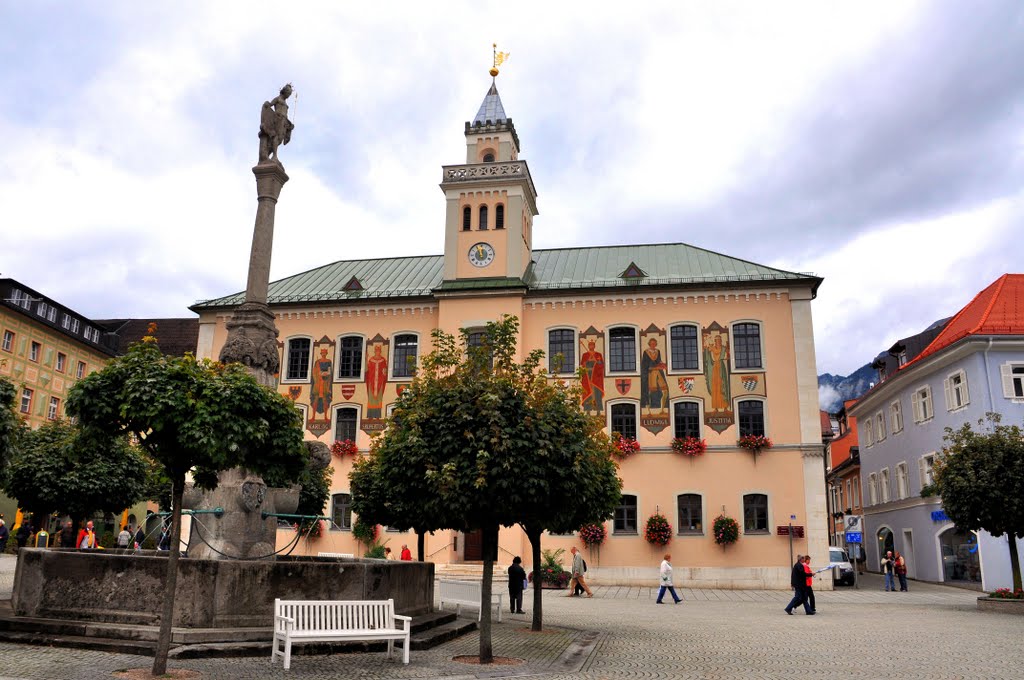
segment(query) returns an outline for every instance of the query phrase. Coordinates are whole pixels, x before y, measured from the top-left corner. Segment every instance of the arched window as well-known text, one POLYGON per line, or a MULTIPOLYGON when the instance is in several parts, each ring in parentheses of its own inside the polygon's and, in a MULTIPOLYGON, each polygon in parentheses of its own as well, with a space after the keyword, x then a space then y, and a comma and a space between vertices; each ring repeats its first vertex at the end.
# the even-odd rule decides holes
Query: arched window
POLYGON ((355 442, 357 431, 358 409, 351 407, 341 407, 336 412, 335 441, 350 441, 355 442))
POLYGON ((738 323, 733 326, 734 354, 735 368, 740 369, 758 369, 763 368, 761 349, 761 332, 760 325, 756 323, 738 323))
POLYGON ((674 428, 674 436, 678 438, 701 438, 701 424, 699 403, 692 401, 680 401, 673 404, 674 428))
POLYGON ((392 374, 393 378, 412 377, 415 372, 417 358, 418 338, 416 335, 408 334, 395 336, 394 341, 394 358, 392 374))
POLYGON ((465 206, 463 210, 462 231, 471 231, 471 209, 469 206, 465 206))
POLYGON ((286 372, 285 380, 309 380, 309 375, 310 354, 311 348, 311 340, 308 338, 293 338, 288 341, 286 372))
POLYGON ((350 335, 340 338, 337 365, 337 379, 358 379, 362 376, 363 354, 363 340, 361 336, 350 335))
POLYGON ((488 163, 492 163, 495 161, 495 157, 493 153, 489 152, 484 154, 483 158, 483 162, 488 163))
POLYGON ((488 208, 485 204, 479 207, 479 230, 488 230, 488 208))
POLYGON ((499 230, 504 228, 504 208, 503 204, 497 204, 495 212, 495 229, 499 229, 499 230))
POLYGON ((696 371, 699 367, 698 330, 695 324, 681 324, 670 327, 671 371, 696 371))
POLYGON ((548 344, 549 372, 554 373, 572 373, 576 367, 575 359, 576 331, 569 329, 555 329, 548 332, 548 344))
POLYGON ((759 400, 746 400, 738 402, 738 409, 739 431, 740 436, 752 435, 765 436, 764 402, 759 400))
POLYGON ((633 439, 637 439, 637 411, 636 404, 631 402, 613 404, 610 409, 610 428, 611 432, 619 434, 626 438, 633 439))
POLYGON ((609 335, 610 350, 609 355, 609 372, 635 372, 637 360, 636 349, 636 330, 629 327, 610 328, 609 335))

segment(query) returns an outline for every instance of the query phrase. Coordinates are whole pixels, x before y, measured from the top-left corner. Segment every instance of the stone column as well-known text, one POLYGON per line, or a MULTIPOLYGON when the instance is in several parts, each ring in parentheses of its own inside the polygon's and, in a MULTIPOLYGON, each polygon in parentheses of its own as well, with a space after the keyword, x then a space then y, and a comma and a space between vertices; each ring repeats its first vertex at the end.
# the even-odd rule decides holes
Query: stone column
POLYGON ((258 205, 254 228, 245 298, 226 325, 228 336, 219 356, 220 361, 226 363, 238 362, 246 366, 258 381, 265 386, 276 388, 276 376, 280 367, 277 343, 278 331, 274 323, 274 316, 267 304, 276 204, 282 188, 289 178, 279 162, 265 162, 252 168, 257 184, 258 205))

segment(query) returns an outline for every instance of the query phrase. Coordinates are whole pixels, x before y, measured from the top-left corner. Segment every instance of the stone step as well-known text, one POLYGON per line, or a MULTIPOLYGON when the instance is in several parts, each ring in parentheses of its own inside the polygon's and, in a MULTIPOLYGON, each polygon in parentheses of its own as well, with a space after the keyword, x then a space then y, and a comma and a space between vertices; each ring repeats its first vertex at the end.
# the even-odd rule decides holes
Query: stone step
POLYGON ((155 642, 58 634, 43 632, 25 632, 5 630, 0 632, 0 641, 45 646, 53 646, 67 648, 87 649, 124 654, 131 654, 151 656, 155 653, 155 642))
POLYGON ((412 634, 411 639, 411 649, 415 651, 429 649, 454 639, 477 629, 479 623, 474 619, 455 619, 453 614, 454 620, 431 629, 421 634, 412 634))

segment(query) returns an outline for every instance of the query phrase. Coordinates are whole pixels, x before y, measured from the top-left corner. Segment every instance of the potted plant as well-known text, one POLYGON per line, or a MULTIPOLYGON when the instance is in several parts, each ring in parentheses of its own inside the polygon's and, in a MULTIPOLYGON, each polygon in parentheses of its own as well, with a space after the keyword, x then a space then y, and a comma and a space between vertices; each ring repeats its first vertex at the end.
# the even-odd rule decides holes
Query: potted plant
POLYGON ((738 446, 749 450, 753 453, 755 458, 760 451, 772 448, 773 444, 772 440, 766 436, 762 435, 743 435, 737 442, 738 446))
POLYGON ((695 437, 688 437, 678 438, 672 438, 671 445, 672 450, 678 453, 691 457, 696 457, 702 455, 706 451, 707 445, 705 440, 695 437))
POLYGON ((640 446, 637 440, 633 438, 626 437, 619 433, 613 433, 613 438, 615 449, 615 454, 618 459, 623 460, 640 451, 640 446))
POLYGON ((339 457, 352 456, 356 455, 359 451, 354 441, 347 439, 345 440, 336 440, 331 447, 331 452, 339 457))
POLYGON ((739 536, 739 531, 738 522, 730 517, 723 514, 716 517, 713 522, 713 530, 715 542, 724 547, 729 545, 737 541, 739 536))
POLYGON ((599 547, 605 540, 607 536, 607 531, 604 524, 587 524, 580 528, 578 533, 581 540, 585 547, 592 548, 599 547))
POLYGON ((542 550, 542 562, 540 567, 528 573, 528 581, 534 582, 536 573, 540 576, 541 589, 564 589, 570 581, 570 574, 561 566, 561 557, 565 551, 561 548, 554 551, 546 549, 542 550))
POLYGON ((665 546, 670 542, 672 533, 671 526, 667 519, 661 513, 655 513, 648 518, 646 523, 644 535, 646 540, 653 545, 660 546, 665 546))

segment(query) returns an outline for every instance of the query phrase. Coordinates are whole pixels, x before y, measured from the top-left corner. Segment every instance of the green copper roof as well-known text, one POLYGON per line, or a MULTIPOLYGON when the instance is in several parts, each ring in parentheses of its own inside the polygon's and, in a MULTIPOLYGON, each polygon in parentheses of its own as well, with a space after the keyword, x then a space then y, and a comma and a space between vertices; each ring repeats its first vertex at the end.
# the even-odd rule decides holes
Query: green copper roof
MULTIPOLYGON (((268 303, 331 302, 431 296, 435 290, 439 292, 519 287, 525 284, 530 291, 545 291, 648 287, 653 286, 688 286, 795 281, 808 281, 815 291, 822 280, 812 275, 776 269, 684 244, 656 244, 539 250, 533 251, 533 261, 522 280, 500 278, 443 282, 443 255, 430 256, 340 261, 270 283, 268 303), (634 263, 646 276, 638 278, 621 276, 634 263), (346 291, 345 286, 355 276, 364 289, 346 291)), ((236 306, 244 300, 244 292, 198 303, 192 310, 236 306)))

